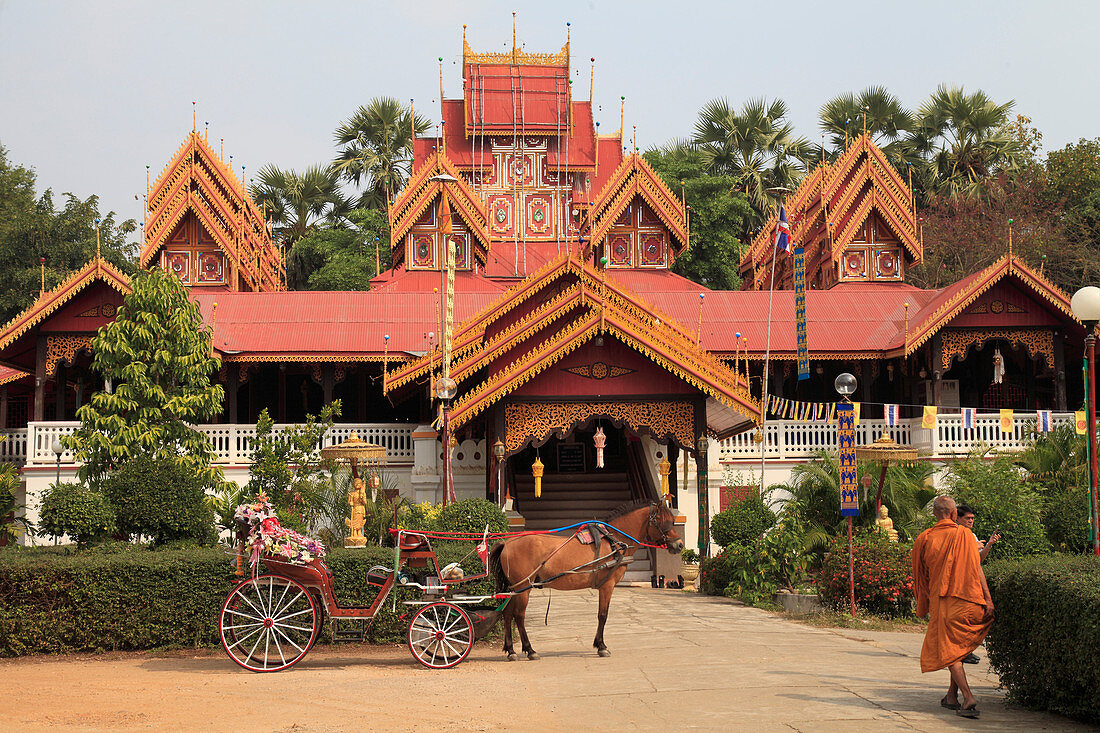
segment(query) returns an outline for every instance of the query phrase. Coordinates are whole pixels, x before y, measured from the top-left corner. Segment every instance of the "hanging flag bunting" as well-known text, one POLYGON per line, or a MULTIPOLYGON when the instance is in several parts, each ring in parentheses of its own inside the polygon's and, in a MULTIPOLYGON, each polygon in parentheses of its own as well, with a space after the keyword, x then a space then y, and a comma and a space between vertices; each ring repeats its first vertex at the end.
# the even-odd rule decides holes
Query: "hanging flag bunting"
POLYGON ((794 280, 797 347, 797 359, 798 381, 809 379, 810 374, 807 340, 806 305, 805 274, 805 262, 804 249, 796 246, 793 251, 794 259, 794 280))
POLYGON ((885 425, 893 427, 898 425, 899 405, 895 404, 886 404, 884 407, 884 417, 885 425))
POLYGON ((1037 424, 1036 428, 1037 432, 1049 432, 1053 429, 1052 420, 1052 410, 1037 410, 1037 424))
POLYGON ((1087 426, 1086 411, 1075 411, 1075 430, 1077 435, 1086 435, 1088 431, 1087 426))
POLYGON ((921 427, 925 429, 935 429, 937 422, 937 412, 938 408, 934 406, 924 406, 921 427))
POLYGON ((853 403, 843 402, 836 405, 836 410, 838 422, 838 441, 839 471, 841 495, 841 516, 859 517, 857 485, 857 473, 855 451, 855 417, 853 403))
POLYGON ((1001 432, 1005 433, 1009 433, 1013 432, 1013 409, 1001 409, 999 412, 1000 417, 999 422, 1001 432))
POLYGON ((976 408, 961 408, 961 427, 964 429, 974 429, 976 426, 976 408))
POLYGON ((836 421, 836 407, 835 402, 834 404, 830 404, 828 414, 828 420, 830 423, 836 421))

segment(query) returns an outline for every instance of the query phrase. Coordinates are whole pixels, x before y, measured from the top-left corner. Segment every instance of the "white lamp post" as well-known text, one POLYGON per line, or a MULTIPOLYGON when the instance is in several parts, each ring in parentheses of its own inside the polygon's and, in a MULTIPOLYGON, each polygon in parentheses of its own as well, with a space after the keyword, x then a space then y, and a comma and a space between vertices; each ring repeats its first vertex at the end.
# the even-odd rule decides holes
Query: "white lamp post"
POLYGON ((1100 507, 1098 505, 1096 417, 1095 362, 1095 330, 1100 318, 1100 288, 1089 286, 1079 289, 1071 298, 1071 309, 1074 315, 1083 322, 1086 328, 1085 347, 1085 370, 1086 379, 1085 392, 1087 417, 1091 513, 1091 530, 1094 554, 1100 557, 1100 507))
POLYGON ((60 485, 60 470, 61 458, 64 448, 62 443, 59 437, 55 437, 51 444, 51 450, 55 453, 56 459, 56 476, 55 485, 60 485))

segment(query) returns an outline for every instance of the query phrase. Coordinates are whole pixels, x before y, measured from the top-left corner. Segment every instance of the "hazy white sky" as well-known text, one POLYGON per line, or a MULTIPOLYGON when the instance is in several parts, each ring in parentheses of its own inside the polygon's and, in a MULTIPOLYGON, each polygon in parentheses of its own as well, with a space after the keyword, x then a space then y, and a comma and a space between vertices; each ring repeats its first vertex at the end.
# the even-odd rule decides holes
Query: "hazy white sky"
POLYGON ((417 111, 438 119, 438 57, 443 55, 445 96, 459 97, 462 23, 474 50, 504 50, 511 45, 511 12, 517 11, 519 41, 532 51, 558 51, 570 21, 576 97, 588 96, 589 58, 595 56, 597 117, 608 131, 617 128, 620 95, 626 95, 627 129, 636 124, 639 148, 690 134, 698 109, 713 97, 725 97, 736 104, 761 95, 786 99, 799 133, 816 142, 818 107, 833 95, 881 83, 915 108, 942 82, 983 89, 998 101, 1013 100, 1044 134, 1047 151, 1100 133, 1099 57, 1094 39, 1100 29, 1100 2, 969 0, 859 3, 789 2, 665 2, 432 0, 397 2, 238 2, 199 0, 184 2, 0 0, 0 140, 14 161, 36 168, 41 186, 85 196, 100 194, 103 209, 140 219, 147 163, 156 176, 191 128, 191 101, 197 101, 199 126, 209 120, 211 142, 224 138, 226 153, 250 175, 266 162, 297 168, 333 158, 332 130, 360 104, 381 95, 416 100, 417 111))

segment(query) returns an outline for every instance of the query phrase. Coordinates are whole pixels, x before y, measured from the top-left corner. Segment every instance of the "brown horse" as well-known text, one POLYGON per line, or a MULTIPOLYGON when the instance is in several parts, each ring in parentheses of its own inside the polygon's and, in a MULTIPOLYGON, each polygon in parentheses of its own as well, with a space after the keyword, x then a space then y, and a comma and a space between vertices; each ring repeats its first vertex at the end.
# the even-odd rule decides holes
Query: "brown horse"
POLYGON ((512 620, 515 619, 524 652, 531 661, 540 658, 530 644, 524 623, 530 592, 533 588, 546 587, 558 590, 599 589, 598 625, 593 645, 601 657, 611 656, 602 638, 613 588, 621 579, 639 543, 666 546, 670 553, 679 553, 684 544, 673 528, 674 518, 666 502, 625 504, 607 518, 608 525, 586 526, 573 535, 549 534, 522 535, 497 544, 491 551, 499 592, 516 592, 504 610, 504 649, 510 662, 516 660, 512 639, 512 620))

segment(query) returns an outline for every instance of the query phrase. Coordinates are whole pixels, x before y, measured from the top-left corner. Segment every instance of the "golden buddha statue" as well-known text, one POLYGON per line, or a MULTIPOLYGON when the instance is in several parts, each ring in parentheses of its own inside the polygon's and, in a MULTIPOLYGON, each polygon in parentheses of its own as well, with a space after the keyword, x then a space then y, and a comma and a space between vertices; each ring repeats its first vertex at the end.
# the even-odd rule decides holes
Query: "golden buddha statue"
POLYGON ((876 526, 882 531, 886 533, 890 540, 893 542, 898 542, 898 533, 893 527, 893 523, 888 514, 888 508, 884 505, 880 505, 878 512, 878 516, 875 522, 876 526))
POLYGON ((346 519, 345 523, 351 533, 344 544, 348 547, 361 547, 366 545, 366 539, 363 534, 366 517, 366 508, 367 502, 364 481, 357 477, 353 480, 352 487, 348 494, 348 502, 350 509, 350 517, 346 519))

